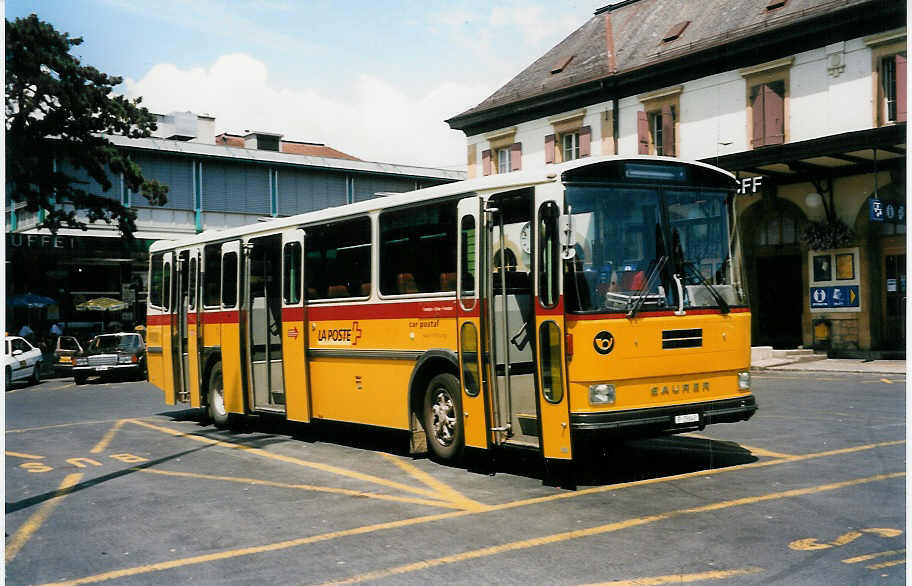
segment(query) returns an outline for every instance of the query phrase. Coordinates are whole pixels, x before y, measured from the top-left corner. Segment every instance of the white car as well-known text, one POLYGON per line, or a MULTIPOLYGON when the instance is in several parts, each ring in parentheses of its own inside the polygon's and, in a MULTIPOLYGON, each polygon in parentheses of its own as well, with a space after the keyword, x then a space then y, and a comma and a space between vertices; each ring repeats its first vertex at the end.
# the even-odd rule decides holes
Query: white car
POLYGON ((40 349, 33 346, 24 338, 16 336, 6 336, 5 341, 5 349, 4 360, 6 389, 14 381, 25 379, 37 384, 40 380, 42 353, 40 349))

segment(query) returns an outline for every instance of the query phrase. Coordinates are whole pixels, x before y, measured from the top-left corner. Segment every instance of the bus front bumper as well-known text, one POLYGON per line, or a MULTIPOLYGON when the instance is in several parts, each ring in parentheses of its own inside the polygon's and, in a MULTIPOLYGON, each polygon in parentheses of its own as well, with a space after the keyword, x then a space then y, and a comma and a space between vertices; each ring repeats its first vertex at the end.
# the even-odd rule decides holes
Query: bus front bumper
POLYGON ((599 413, 570 413, 571 430, 580 432, 628 436, 645 436, 687 432, 702 429, 708 424, 744 421, 753 416, 757 409, 756 399, 752 394, 737 398, 711 401, 702 403, 599 413))

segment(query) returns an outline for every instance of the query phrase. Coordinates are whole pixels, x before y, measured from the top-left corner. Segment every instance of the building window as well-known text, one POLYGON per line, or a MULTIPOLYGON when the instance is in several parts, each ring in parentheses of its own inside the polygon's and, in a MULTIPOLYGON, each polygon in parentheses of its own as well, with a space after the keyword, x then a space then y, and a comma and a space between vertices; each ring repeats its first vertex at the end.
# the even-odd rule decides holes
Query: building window
POLYGON ((905 106, 906 96, 906 57, 905 53, 884 57, 880 61, 881 119, 883 123, 901 122, 906 120, 906 110, 905 106))
POLYGON ((781 144, 785 143, 785 83, 782 79, 752 86, 750 94, 750 105, 752 117, 752 128, 751 143, 754 148, 768 145, 781 144))
POLYGON ((789 82, 790 68, 794 60, 794 56, 766 63, 739 70, 746 83, 747 119, 748 135, 752 149, 753 148, 787 143, 789 131, 789 82))
POLYGON ((679 86, 639 96, 644 109, 637 114, 638 154, 648 154, 673 157, 678 155, 677 140, 680 106, 680 96, 683 86, 679 86))
POLYGON ((496 150, 496 167, 494 172, 498 174, 508 173, 510 170, 510 148, 502 148, 496 150))
POLYGON ((571 133, 566 133, 561 136, 562 161, 574 160, 580 158, 579 137, 579 133, 575 132, 571 133))
POLYGON ((784 214, 769 218, 766 223, 755 232, 755 243, 760 246, 797 245, 799 238, 799 227, 794 218, 784 214))

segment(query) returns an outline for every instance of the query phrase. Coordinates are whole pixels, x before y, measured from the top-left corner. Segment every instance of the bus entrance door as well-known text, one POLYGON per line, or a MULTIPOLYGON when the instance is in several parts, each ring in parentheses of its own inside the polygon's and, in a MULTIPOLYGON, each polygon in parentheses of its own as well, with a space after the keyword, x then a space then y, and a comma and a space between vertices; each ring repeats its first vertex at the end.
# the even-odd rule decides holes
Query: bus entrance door
POLYGON ((310 422, 311 412, 307 356, 308 327, 305 300, 303 294, 305 232, 300 229, 293 229, 282 232, 282 295, 281 328, 282 352, 286 397, 286 418, 293 421, 310 422))
POLYGON ((465 433, 463 438, 467 447, 486 449, 489 447, 490 435, 483 382, 481 355, 481 306, 478 281, 482 230, 479 223, 481 199, 477 197, 467 197, 458 203, 459 227, 457 249, 457 260, 458 266, 457 281, 459 358, 461 378, 461 400, 465 433))
POLYGON ((199 281, 200 267, 200 249, 190 249, 189 254, 189 260, 186 273, 187 293, 184 304, 186 341, 185 350, 187 358, 184 373, 185 390, 188 395, 191 407, 201 407, 200 384, 200 355, 202 336, 202 325, 200 321, 199 281))
POLYGON ((247 288, 245 297, 247 308, 246 339, 249 399, 252 410, 285 412, 285 389, 283 372, 282 341, 281 257, 282 251, 282 234, 249 239, 246 245, 245 281, 247 288))
POLYGON ((522 189, 492 196, 487 203, 486 257, 490 263, 484 272, 486 284, 488 343, 493 384, 491 405, 493 414, 495 442, 533 448, 539 448, 540 442, 535 386, 535 368, 534 341, 531 336, 534 316, 531 274, 532 268, 530 250, 532 189, 522 189))
POLYGON ((564 306, 562 294, 563 278, 563 262, 571 259, 574 253, 571 240, 572 224, 564 228, 561 221, 562 193, 549 195, 546 188, 540 188, 536 193, 536 201, 534 258, 535 292, 533 336, 537 368, 539 418, 537 422, 541 435, 541 449, 546 462, 565 461, 572 457, 569 421, 569 398, 566 389, 566 360, 564 306), (562 229, 567 234, 562 239, 562 229))
POLYGON ((175 261, 174 298, 174 304, 175 312, 173 317, 172 338, 172 357, 174 385, 176 396, 176 401, 183 403, 189 402, 188 361, 188 271, 189 251, 184 250, 178 253, 175 261))

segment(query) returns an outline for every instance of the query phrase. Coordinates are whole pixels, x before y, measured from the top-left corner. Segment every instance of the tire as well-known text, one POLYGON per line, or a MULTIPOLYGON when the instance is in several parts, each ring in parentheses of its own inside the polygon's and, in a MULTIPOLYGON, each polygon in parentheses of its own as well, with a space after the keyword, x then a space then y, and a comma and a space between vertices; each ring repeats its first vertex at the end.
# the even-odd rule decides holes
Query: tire
POLYGON ((225 428, 229 426, 231 418, 225 407, 224 398, 224 392, 222 378, 222 370, 221 363, 217 362, 213 367, 210 373, 208 387, 208 415, 216 427, 221 428, 225 428))
POLYGON ((450 463, 456 462, 461 458, 464 445, 464 436, 460 389, 458 380, 453 374, 445 373, 433 377, 429 383, 425 393, 423 420, 428 445, 433 455, 439 460, 450 463))
POLYGON ((36 384, 40 383, 41 379, 41 361, 36 362, 33 368, 33 372, 28 381, 32 384, 36 384))
POLYGON ((82 374, 77 374, 75 375, 74 376, 74 381, 76 385, 82 385, 86 383, 87 377, 86 375, 82 374))

